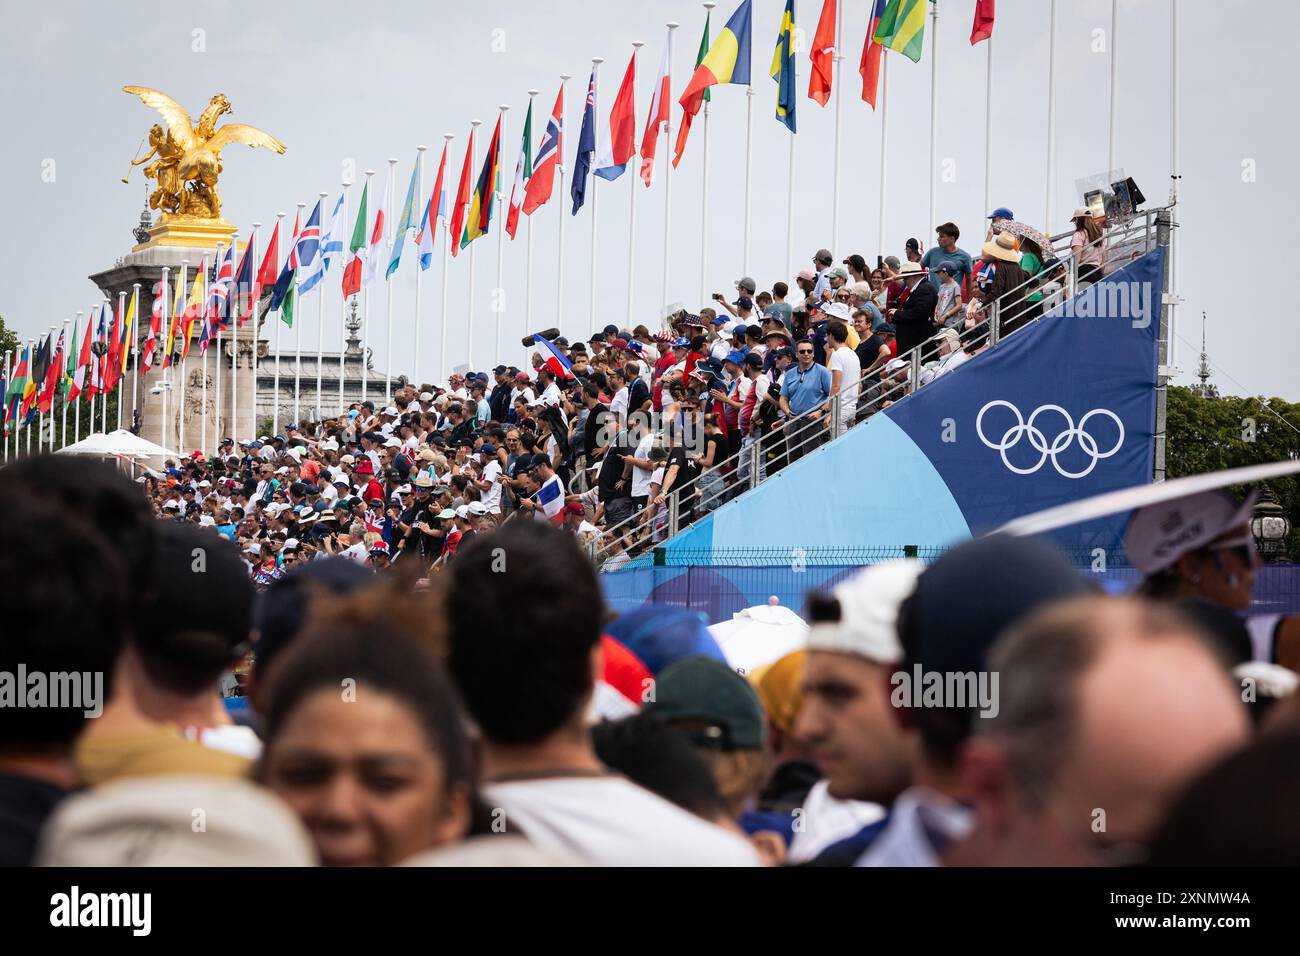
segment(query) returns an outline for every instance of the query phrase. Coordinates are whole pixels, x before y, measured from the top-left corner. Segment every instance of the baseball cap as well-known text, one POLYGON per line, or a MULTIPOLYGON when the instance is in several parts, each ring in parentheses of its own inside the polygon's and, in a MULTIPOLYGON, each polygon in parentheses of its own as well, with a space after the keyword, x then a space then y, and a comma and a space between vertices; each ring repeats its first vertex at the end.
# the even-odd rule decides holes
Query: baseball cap
POLYGON ((1235 529, 1248 526, 1259 495, 1258 490, 1252 490, 1240 505, 1230 493, 1220 489, 1203 492, 1146 506, 1135 511, 1129 521, 1124 534, 1124 546, 1131 563, 1145 574, 1150 575, 1171 567, 1182 556, 1197 550, 1235 529))
POLYGON ((753 296, 756 291, 756 282, 752 277, 746 276, 736 280, 735 286, 753 296))
POLYGON ((497 454, 497 449, 495 445, 489 442, 485 442, 478 451, 483 454, 491 456, 497 454))
POLYGON ((669 723, 686 722, 697 725, 688 732, 694 744, 726 750, 761 748, 765 740, 766 724, 764 712, 757 694, 747 681, 726 664, 706 656, 689 656, 670 665, 656 676, 655 700, 645 708, 669 723))
POLYGON ((476 516, 488 514, 488 508, 480 501, 472 501, 467 505, 468 513, 476 516))
POLYGON ((986 218, 989 219, 999 218, 1006 219, 1015 219, 1013 212, 1008 207, 998 207, 991 212, 986 218))
POLYGON ((746 353, 736 350, 731 352, 725 357, 724 362, 728 362, 739 366, 745 361, 746 353))
POLYGON ((805 269, 799 271, 796 278, 807 281, 812 281, 816 279, 816 274, 811 270, 805 269))
POLYGON ((857 655, 875 663, 892 664, 902 659, 902 649, 898 639, 897 622, 899 607, 912 592, 925 566, 915 559, 898 559, 871 565, 838 584, 830 593, 838 605, 838 619, 814 621, 809 630, 808 649, 857 655))
POLYGON ((748 310, 752 310, 754 306, 752 298, 743 295, 738 297, 733 304, 742 309, 748 310))
POLYGON ((884 322, 874 330, 878 333, 893 335, 896 335, 896 328, 894 324, 890 322, 884 322))
POLYGON ((603 331, 606 336, 615 336, 618 334, 619 330, 617 326, 613 324, 609 324, 604 327, 603 331))
POLYGON ((956 275, 959 270, 957 265, 950 260, 945 260, 937 266, 937 271, 948 273, 950 275, 956 275))

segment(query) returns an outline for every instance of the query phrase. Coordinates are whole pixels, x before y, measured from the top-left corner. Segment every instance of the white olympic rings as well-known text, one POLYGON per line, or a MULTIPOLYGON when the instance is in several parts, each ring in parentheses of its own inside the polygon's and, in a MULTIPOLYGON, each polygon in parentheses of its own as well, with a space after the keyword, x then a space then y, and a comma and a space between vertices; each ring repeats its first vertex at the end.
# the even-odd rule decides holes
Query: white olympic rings
POLYGON ((988 447, 998 451, 1005 466, 1015 474, 1028 475, 1038 472, 1050 456, 1053 466, 1061 476, 1073 479, 1083 478, 1092 472, 1100 460, 1111 457, 1118 452, 1124 442, 1125 432, 1121 419, 1112 411, 1105 409, 1094 409, 1084 414, 1076 426, 1070 413, 1060 406, 1053 404, 1043 405, 1034 410, 1026 421, 1017 407, 1007 400, 994 400, 983 406, 977 416, 976 429, 980 440, 988 447), (999 442, 992 442, 984 433, 982 424, 985 413, 997 406, 1006 407, 1015 415, 1015 423, 1006 430, 999 442), (1113 420, 1118 430, 1118 437, 1113 447, 1103 452, 1098 449, 1097 440, 1086 431, 1087 422, 1095 416, 1105 416, 1113 420), (1040 455, 1040 460, 1029 468, 1016 467, 1007 457, 1007 450, 1017 446, 1023 436, 1028 436, 1029 443, 1040 455), (1062 467, 1056 458, 1059 454, 1069 449, 1076 439, 1083 452, 1092 459, 1082 471, 1074 472, 1062 467), (1042 430, 1034 425, 1039 416, 1048 412, 1056 412, 1065 420, 1065 427, 1049 445, 1042 430))

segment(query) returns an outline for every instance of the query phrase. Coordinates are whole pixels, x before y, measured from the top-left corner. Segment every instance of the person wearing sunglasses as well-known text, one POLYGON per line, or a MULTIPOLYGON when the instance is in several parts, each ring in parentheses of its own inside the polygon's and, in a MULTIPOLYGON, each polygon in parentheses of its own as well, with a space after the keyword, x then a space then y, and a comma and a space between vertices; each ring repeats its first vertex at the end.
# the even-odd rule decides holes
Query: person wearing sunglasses
POLYGON ((1175 602, 1199 602, 1223 608, 1244 617, 1254 660, 1280 664, 1293 670, 1300 668, 1300 616, 1250 615, 1257 569, 1260 563, 1249 523, 1260 492, 1252 491, 1241 504, 1225 490, 1213 490, 1149 505, 1134 512, 1126 529, 1123 543, 1131 563, 1145 575, 1138 592, 1148 597, 1175 602))

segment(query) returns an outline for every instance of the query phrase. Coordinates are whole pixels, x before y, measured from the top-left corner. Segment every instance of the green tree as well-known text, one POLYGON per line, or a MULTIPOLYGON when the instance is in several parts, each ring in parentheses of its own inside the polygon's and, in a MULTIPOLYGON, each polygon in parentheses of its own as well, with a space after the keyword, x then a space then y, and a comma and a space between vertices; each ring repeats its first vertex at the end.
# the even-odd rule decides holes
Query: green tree
POLYGON ((2 316, 0 316, 0 360, 2 360, 5 352, 14 352, 16 356, 18 350, 21 346, 20 340, 18 335, 7 327, 2 316))
MULTIPOLYGON (((1186 387, 1169 387, 1167 407, 1167 476, 1173 478, 1300 457, 1300 403, 1288 403, 1278 398, 1248 397, 1205 397, 1186 387)), ((1292 531, 1289 548, 1293 559, 1300 555, 1300 480, 1295 475, 1270 480, 1266 486, 1291 519, 1292 531)), ((1248 491, 1244 485, 1230 490, 1242 497, 1248 491)))

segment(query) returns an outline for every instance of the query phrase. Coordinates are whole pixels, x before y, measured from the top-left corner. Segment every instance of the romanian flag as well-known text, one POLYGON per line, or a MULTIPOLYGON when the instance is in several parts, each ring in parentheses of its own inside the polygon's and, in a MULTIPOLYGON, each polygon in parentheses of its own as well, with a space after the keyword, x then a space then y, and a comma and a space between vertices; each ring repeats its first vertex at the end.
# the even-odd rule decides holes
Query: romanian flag
POLYGON ((836 34, 837 0, 824 0, 822 9, 809 53, 812 66, 809 82, 808 96, 824 108, 829 99, 832 88, 833 62, 835 52, 836 34))
POLYGON ((915 62, 919 62, 922 52, 926 10, 926 0, 888 0, 879 22, 873 34, 875 40, 885 48, 902 54, 915 62))
POLYGON ((750 81, 751 37, 751 12, 752 0, 743 0, 709 49, 708 53, 697 67, 679 101, 684 109, 691 111, 697 97, 701 97, 704 91, 713 85, 726 84, 748 85, 750 81))
POLYGON ((972 46, 982 40, 991 39, 993 30, 995 11, 995 0, 976 0, 976 6, 970 40, 972 46))
POLYGON ((470 201, 469 209, 460 243, 462 248, 488 232, 491 221, 499 168, 499 155, 501 124, 501 118, 499 114, 494 133, 485 156, 481 172, 473 195, 470 201))
POLYGON ((862 80, 862 99, 876 110, 880 66, 883 47, 875 39, 874 35, 880 23, 887 0, 874 0, 873 10, 869 24, 861 58, 859 70, 862 80))
POLYGON ((778 94, 775 115, 792 133, 796 132, 796 67, 793 35, 795 27, 794 0, 787 0, 769 74, 778 83, 778 94))

